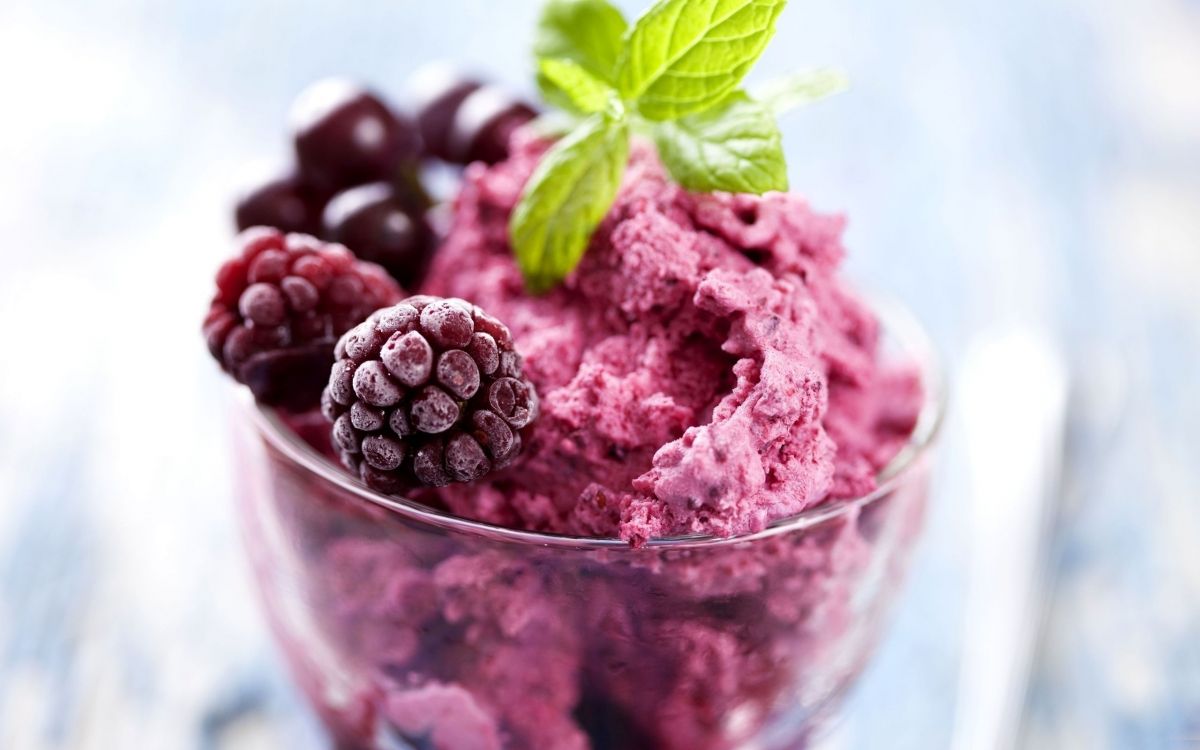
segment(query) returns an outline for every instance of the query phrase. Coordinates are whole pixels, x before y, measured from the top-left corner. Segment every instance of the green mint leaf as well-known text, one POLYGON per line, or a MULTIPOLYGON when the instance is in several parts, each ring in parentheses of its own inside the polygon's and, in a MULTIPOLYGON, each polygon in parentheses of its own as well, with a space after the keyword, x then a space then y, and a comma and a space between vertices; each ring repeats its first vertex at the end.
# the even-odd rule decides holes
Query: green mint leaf
POLYGON ((663 162, 674 179, 685 188, 696 191, 722 191, 761 194, 768 191, 787 189, 787 172, 780 133, 772 113, 767 107, 738 91, 717 107, 673 121, 654 124, 653 135, 663 162))
POLYGON ((568 275, 582 258, 592 234, 615 199, 628 158, 629 134, 627 121, 596 113, 585 120, 544 155, 529 180, 510 220, 510 240, 529 289, 535 293, 548 290, 568 275))
POLYGON ((614 81, 613 73, 627 27, 627 23, 619 10, 605 0, 549 0, 544 7, 538 26, 534 47, 536 58, 565 59, 576 63, 597 78, 610 83, 614 81))
MULTIPOLYGON (((568 110, 589 114, 602 111, 615 96, 615 92, 611 86, 595 77, 579 64, 567 59, 541 59, 539 63, 539 82, 545 92, 548 86, 565 98, 568 110)), ((547 99, 551 99, 555 95, 547 93, 547 99)))
POLYGON ((844 72, 836 69, 818 69, 816 70, 795 72, 769 81, 753 90, 754 97, 777 115, 845 90, 849 84, 848 78, 844 72))
POLYGON ((637 110, 648 119, 665 121, 702 111, 719 103, 735 89, 765 48, 773 34, 776 20, 787 0, 660 0, 638 20, 626 36, 621 56, 617 64, 617 87, 623 97, 636 103, 637 110))

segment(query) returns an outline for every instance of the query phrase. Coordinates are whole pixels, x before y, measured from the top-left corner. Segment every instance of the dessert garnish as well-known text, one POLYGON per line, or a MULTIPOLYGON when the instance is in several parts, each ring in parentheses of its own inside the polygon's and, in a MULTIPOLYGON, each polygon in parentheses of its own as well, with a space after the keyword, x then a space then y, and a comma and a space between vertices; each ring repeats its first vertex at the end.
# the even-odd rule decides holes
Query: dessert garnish
POLYGON ((326 206, 323 215, 324 235, 329 239, 352 248, 359 258, 380 264, 405 288, 413 288, 423 279, 434 246, 433 231, 421 210, 398 195, 393 183, 375 182, 350 188, 336 195, 326 206))
POLYGON ((391 179, 403 165, 414 165, 419 157, 420 141, 416 126, 410 119, 387 106, 378 96, 349 81, 329 77, 309 86, 294 102, 290 116, 295 152, 300 172, 311 185, 333 191, 370 182, 391 179))
POLYGON ((344 465, 374 489, 390 493, 417 486, 443 486, 452 482, 470 482, 510 464, 521 450, 520 430, 530 424, 537 414, 537 397, 532 385, 523 377, 521 360, 506 326, 476 306, 458 299, 417 296, 376 312, 341 338, 336 347, 336 360, 322 398, 322 410, 333 425, 333 441, 344 465))
POLYGON ((753 96, 739 86, 766 46, 787 0, 659 0, 630 26, 608 0, 549 0, 541 17, 535 49, 539 85, 547 101, 577 118, 575 126, 549 149, 530 179, 510 221, 510 239, 529 290, 542 293, 560 282, 578 265, 594 231, 616 198, 628 159, 631 133, 650 136, 672 178, 685 188, 700 192, 723 191, 758 194, 787 189, 787 171, 775 114, 843 88, 844 76, 828 69, 789 75, 753 96))
POLYGON ((430 204, 419 175, 421 144, 416 122, 387 104, 380 95, 352 81, 328 77, 312 84, 297 96, 289 117, 293 162, 282 175, 244 193, 236 205, 235 220, 239 231, 255 226, 271 226, 286 232, 297 232, 348 245, 358 258, 380 264, 405 287, 413 287, 422 279, 437 240, 424 215, 430 204))
POLYGON ((461 166, 473 161, 498 162, 507 156, 507 143, 513 130, 536 116, 534 109, 500 87, 466 76, 446 64, 431 64, 412 74, 407 87, 414 105, 412 118, 386 102, 380 94, 347 79, 321 79, 308 87, 296 98, 289 118, 294 161, 282 174, 256 185, 240 197, 234 214, 238 230, 262 225, 311 235, 347 245, 358 258, 380 264, 405 288, 414 288, 422 282, 438 239, 427 213, 432 205, 422 177, 422 166, 434 159, 461 166))
POLYGON ((261 227, 243 232, 239 238, 240 252, 221 266, 216 277, 216 290, 202 328, 209 350, 224 370, 239 382, 248 386, 259 402, 296 411, 316 405, 333 359, 333 347, 339 337, 373 311, 398 300, 403 294, 394 280, 378 265, 357 260, 344 246, 326 244, 308 235, 284 234, 276 229, 261 227))
POLYGON ((516 97, 502 86, 487 83, 462 73, 446 63, 430 63, 411 75, 408 82, 408 93, 413 103, 426 155, 453 164, 464 165, 477 161, 493 165, 507 157, 509 137, 516 128, 532 120, 537 114, 533 107, 516 97))
POLYGON ((511 132, 535 118, 537 111, 499 87, 462 74, 445 64, 432 64, 416 72, 408 82, 412 119, 366 87, 340 79, 323 79, 304 90, 293 105, 290 121, 295 161, 285 173, 241 197, 235 210, 241 251, 217 272, 217 289, 202 327, 209 349, 225 371, 249 388, 259 403, 280 408, 298 418, 321 403, 344 464, 377 490, 391 491, 469 481, 506 466, 521 452, 521 432, 537 414, 537 394, 525 377, 508 328, 470 303, 420 296, 395 304, 423 281, 437 239, 425 212, 432 206, 421 180, 421 165, 435 159, 458 166, 477 161, 490 164, 506 159, 511 132))

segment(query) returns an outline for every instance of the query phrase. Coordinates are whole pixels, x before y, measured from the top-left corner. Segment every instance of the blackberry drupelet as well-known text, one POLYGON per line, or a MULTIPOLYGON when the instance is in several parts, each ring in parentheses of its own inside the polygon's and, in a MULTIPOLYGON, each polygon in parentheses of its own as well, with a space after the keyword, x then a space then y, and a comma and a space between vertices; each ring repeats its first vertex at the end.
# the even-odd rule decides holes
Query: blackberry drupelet
POLYGON ((332 422, 332 439, 344 465, 375 490, 392 493, 423 486, 443 486, 452 482, 470 482, 510 464, 521 451, 520 430, 536 419, 537 397, 533 386, 523 377, 520 357, 504 324, 464 300, 417 296, 377 312, 345 334, 337 343, 336 358, 321 403, 326 417, 332 422))
POLYGON ((241 252, 221 266, 216 278, 217 289, 202 328, 209 350, 228 374, 249 387, 260 402, 296 411, 314 406, 318 401, 334 356, 336 339, 379 308, 393 303, 403 295, 399 287, 379 265, 359 261, 343 246, 324 243, 308 235, 284 233, 260 226, 239 235, 241 252))

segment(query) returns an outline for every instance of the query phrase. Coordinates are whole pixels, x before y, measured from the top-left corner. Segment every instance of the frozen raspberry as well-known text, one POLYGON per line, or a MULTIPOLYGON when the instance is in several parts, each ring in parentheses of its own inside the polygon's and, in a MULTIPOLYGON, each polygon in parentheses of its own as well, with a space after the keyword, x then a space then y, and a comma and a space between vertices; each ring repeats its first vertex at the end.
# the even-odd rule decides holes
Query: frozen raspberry
POLYGON ((236 228, 240 231, 256 226, 274 227, 282 231, 315 234, 320 231, 322 211, 328 196, 310 187, 295 175, 287 175, 264 183, 244 193, 237 201, 235 215, 236 228))
POLYGON ((397 193, 393 185, 386 183, 373 183, 349 189, 337 196, 327 205, 324 215, 325 237, 349 246, 359 258, 381 265, 406 288, 414 288, 419 284, 426 271, 434 247, 434 235, 424 218, 422 210, 397 193))
POLYGON ((375 313, 348 332, 337 342, 336 357, 322 400, 322 410, 333 425, 331 438, 345 465, 371 487, 384 492, 397 492, 421 486, 442 486, 452 482, 469 482, 510 464, 522 449, 520 432, 537 417, 537 397, 533 387, 522 375, 521 362, 505 325, 464 300, 417 296, 375 313))
POLYGON ((421 145, 415 124, 390 109, 374 94, 353 83, 338 79, 324 79, 312 85, 296 99, 291 116, 296 152, 302 174, 311 185, 336 190, 369 182, 393 179, 399 170, 416 160, 421 145))
POLYGON ((401 290, 380 266, 358 260, 343 246, 323 243, 313 237, 261 227, 244 231, 239 238, 241 252, 221 266, 216 279, 217 289, 202 328, 210 351, 225 371, 250 388, 259 401, 295 411, 315 405, 327 380, 337 338, 380 308, 401 298, 401 290))

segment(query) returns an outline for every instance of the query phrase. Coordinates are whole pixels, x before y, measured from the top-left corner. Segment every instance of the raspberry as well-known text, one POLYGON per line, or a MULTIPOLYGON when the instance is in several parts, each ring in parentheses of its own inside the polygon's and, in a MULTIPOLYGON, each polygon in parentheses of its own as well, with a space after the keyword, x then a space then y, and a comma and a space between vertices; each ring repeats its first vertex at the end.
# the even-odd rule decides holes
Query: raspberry
POLYGON ((443 486, 451 482, 470 482, 510 464, 521 451, 521 431, 537 417, 536 390, 522 375, 521 362, 505 325, 464 300, 414 296, 394 306, 379 310, 349 331, 337 342, 335 362, 322 398, 322 411, 332 424, 332 440, 345 465, 373 489, 393 493, 421 486, 443 486))
POLYGON ((426 271, 434 247, 434 235, 423 216, 423 212, 400 196, 390 183, 372 183, 350 189, 336 196, 327 206, 324 215, 325 237, 353 248, 358 257, 382 266, 405 287, 412 288, 418 285, 426 271))
POLYGON ((392 179, 403 166, 416 160, 419 150, 419 135, 414 123, 389 109, 377 96, 353 83, 337 79, 324 79, 310 86, 295 101, 291 115, 297 159, 304 177, 312 185, 334 190, 369 182, 392 179))
POLYGON ((326 382, 338 337, 365 319, 372 311, 399 300, 402 291, 381 267, 358 260, 343 246, 323 243, 307 235, 284 233, 263 227, 247 230, 239 236, 241 252, 222 266, 216 277, 217 289, 202 327, 209 349, 225 371, 250 388, 259 402, 300 411, 316 404, 326 382))

